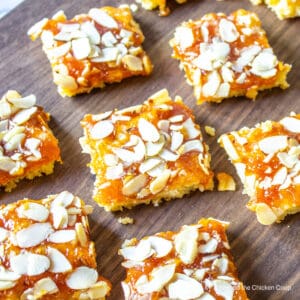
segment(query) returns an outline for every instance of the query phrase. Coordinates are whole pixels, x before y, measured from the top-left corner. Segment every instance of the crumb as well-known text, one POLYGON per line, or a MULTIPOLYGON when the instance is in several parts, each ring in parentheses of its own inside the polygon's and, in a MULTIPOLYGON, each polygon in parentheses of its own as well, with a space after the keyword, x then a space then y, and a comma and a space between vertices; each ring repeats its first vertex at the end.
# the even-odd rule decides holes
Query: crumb
POLYGON ((119 218, 118 219, 118 223, 122 224, 123 225, 133 224, 134 223, 134 219, 129 217, 121 217, 119 218))
POLYGON ((205 126, 204 128, 206 133, 210 136, 215 136, 216 132, 215 128, 214 128, 210 126, 205 126))
POLYGON ((222 172, 221 172, 217 174, 218 186, 218 191, 235 191, 236 189, 235 181, 234 180, 232 176, 226 173, 222 172))

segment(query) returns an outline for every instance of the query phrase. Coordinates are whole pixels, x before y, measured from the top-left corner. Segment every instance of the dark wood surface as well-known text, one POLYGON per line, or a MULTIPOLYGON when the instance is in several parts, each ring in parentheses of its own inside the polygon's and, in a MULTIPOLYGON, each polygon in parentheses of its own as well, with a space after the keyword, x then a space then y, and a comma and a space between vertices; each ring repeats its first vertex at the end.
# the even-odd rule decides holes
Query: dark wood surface
POLYGON ((49 64, 42 50, 40 41, 33 42, 25 35, 30 26, 44 17, 51 17, 58 9, 63 9, 69 18, 76 14, 86 12, 91 8, 107 5, 117 5, 127 1, 95 1, 27 0, 0 21, 0 95, 4 94, 8 89, 15 89, 25 95, 32 93, 36 94, 38 101, 53 116, 50 125, 60 142, 64 164, 56 166, 54 174, 30 181, 23 181, 10 193, 0 193, 2 203, 7 203, 27 197, 36 199, 65 190, 75 193, 94 206, 95 210, 90 217, 91 235, 95 242, 98 256, 99 272, 112 281, 113 287, 110 299, 118 300, 123 298, 120 283, 126 273, 120 265, 121 259, 116 253, 125 238, 139 237, 161 231, 178 229, 182 225, 196 222, 201 217, 213 217, 232 222, 228 234, 241 279, 245 285, 250 299, 300 299, 300 271, 299 215, 289 216, 282 223, 267 227, 259 224, 254 214, 245 208, 248 196, 242 195, 242 187, 233 168, 224 152, 217 144, 217 136, 222 133, 237 129, 243 126, 252 126, 258 122, 268 119, 277 120, 293 111, 300 112, 300 40, 299 36, 300 19, 281 21, 264 6, 254 7, 246 0, 236 0, 220 2, 211 0, 191 1, 181 6, 171 3, 172 13, 169 17, 163 18, 158 17, 156 12, 149 12, 139 9, 135 17, 140 24, 146 38, 144 45, 155 66, 153 74, 147 78, 133 78, 94 92, 71 99, 60 97, 52 80, 49 64), (236 192, 198 192, 155 208, 144 205, 118 213, 107 213, 92 201, 93 177, 86 166, 89 156, 81 154, 78 138, 83 134, 79 123, 85 113, 96 113, 137 104, 145 100, 148 96, 163 88, 167 88, 172 96, 179 94, 194 111, 199 124, 214 126, 218 132, 216 138, 204 135, 212 153, 212 167, 215 172, 224 171, 233 174, 238 183, 236 192), (172 36, 175 26, 188 18, 196 19, 209 12, 223 12, 228 13, 239 8, 244 8, 256 11, 261 19, 275 52, 280 59, 294 65, 287 79, 292 86, 287 90, 283 91, 279 89, 261 93, 255 102, 242 98, 226 100, 221 104, 207 104, 196 106, 191 87, 186 84, 183 74, 178 68, 178 62, 170 58, 171 52, 168 42, 172 36), (135 218, 135 224, 126 226, 119 224, 116 219, 121 216, 129 216, 135 218))

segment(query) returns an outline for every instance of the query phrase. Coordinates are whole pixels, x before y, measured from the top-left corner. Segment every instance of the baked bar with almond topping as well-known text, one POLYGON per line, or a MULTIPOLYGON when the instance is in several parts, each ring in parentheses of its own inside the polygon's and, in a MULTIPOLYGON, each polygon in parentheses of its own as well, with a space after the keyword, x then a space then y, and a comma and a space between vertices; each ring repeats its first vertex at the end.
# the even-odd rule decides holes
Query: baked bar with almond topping
MULTIPOLYGON (((159 10, 159 15, 161 16, 165 16, 169 15, 170 11, 169 7, 167 5, 167 0, 136 0, 136 2, 141 4, 144 9, 149 10, 153 10, 157 8, 158 6, 159 10)), ((181 4, 186 2, 188 0, 176 0, 177 3, 181 4)))
POLYGON ((276 14, 278 18, 282 20, 282 19, 298 17, 300 16, 300 0, 250 0, 254 5, 265 4, 276 14))
POLYGON ((268 42, 266 32, 262 29, 260 20, 255 13, 240 9, 227 16, 222 13, 212 13, 204 15, 200 20, 194 21, 191 20, 183 23, 176 29, 174 37, 169 43, 173 48, 173 58, 180 60, 180 68, 184 69, 187 81, 194 89, 194 93, 198 104, 205 102, 221 102, 223 99, 238 96, 245 96, 248 98, 255 99, 259 91, 276 87, 284 89, 289 86, 286 80, 287 74, 292 67, 278 60, 268 42))
POLYGON ((144 203, 157 205, 162 199, 169 200, 173 198, 179 198, 193 190, 211 190, 213 186, 213 174, 210 168, 210 155, 208 151, 208 147, 203 141, 199 126, 195 122, 195 118, 189 108, 182 101, 178 95, 173 102, 166 90, 162 90, 149 98, 144 104, 120 110, 111 111, 94 115, 89 114, 84 117, 81 123, 84 130, 84 135, 80 140, 83 151, 91 156, 90 168, 92 173, 96 175, 96 180, 94 184, 94 200, 108 211, 120 210, 124 207, 130 208, 136 205, 144 203))
POLYGON ((61 162, 60 151, 57 140, 48 126, 48 122, 50 118, 50 114, 45 112, 42 107, 36 105, 36 97, 33 95, 22 97, 17 91, 9 90, 0 101, 0 186, 4 187, 8 193, 15 187, 17 182, 23 178, 32 179, 37 176, 41 176, 44 174, 52 174, 55 162, 61 162))
POLYGON ((145 76, 150 74, 152 70, 152 65, 150 59, 143 49, 141 44, 144 40, 144 36, 139 26, 134 20, 128 7, 117 8, 111 7, 104 7, 100 8, 93 8, 86 14, 81 14, 68 21, 63 11, 59 11, 50 19, 45 18, 30 28, 28 34, 33 41, 40 36, 43 44, 43 49, 51 63, 54 82, 58 87, 58 92, 63 96, 73 96, 80 93, 88 93, 94 88, 102 88, 107 83, 119 82, 128 77, 139 75, 145 76))
POLYGON ((278 122, 272 121, 267 121, 257 125, 253 128, 249 128, 245 127, 237 131, 222 135, 219 139, 219 142, 226 151, 235 167, 240 178, 244 186, 244 191, 250 198, 247 207, 256 213, 257 218, 260 223, 265 225, 269 225, 275 222, 280 222, 288 214, 293 214, 300 211, 300 115, 291 114, 291 116, 284 118, 278 122))
POLYGON ((177 232, 168 231, 145 237, 139 241, 136 239, 126 240, 118 253, 126 260, 122 264, 126 269, 127 273, 127 277, 122 283, 125 300, 134 299, 138 300, 141 299, 162 299, 166 300, 171 299, 182 300, 193 299, 214 300, 218 299, 235 300, 241 300, 248 299, 243 284, 238 280, 236 268, 234 264, 226 234, 228 223, 210 218, 208 219, 202 219, 195 225, 184 226, 177 232))
POLYGON ((25 199, 11 204, 0 206, 0 257, 1 261, 0 272, 0 298, 4 300, 13 300, 17 299, 26 300, 38 299, 57 300, 85 299, 89 300, 104 300, 112 287, 109 281, 98 275, 96 261, 96 256, 94 244, 89 237, 89 227, 87 215, 92 212, 92 207, 86 204, 79 198, 65 191, 57 195, 52 195, 40 200, 25 199))

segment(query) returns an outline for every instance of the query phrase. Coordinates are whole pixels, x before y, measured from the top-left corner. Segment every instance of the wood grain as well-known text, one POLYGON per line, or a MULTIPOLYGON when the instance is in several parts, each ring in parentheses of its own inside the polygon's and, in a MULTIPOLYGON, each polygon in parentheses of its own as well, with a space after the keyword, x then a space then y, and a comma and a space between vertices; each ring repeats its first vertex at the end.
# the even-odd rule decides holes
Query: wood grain
MULTIPOLYGON (((0 192, 1 201, 6 203, 27 197, 35 199, 64 190, 68 190, 80 196, 96 208, 90 218, 91 233, 96 245, 100 272, 112 281, 114 288, 110 299, 122 299, 120 282, 126 274, 120 265, 121 259, 116 253, 124 239, 136 236, 140 238, 144 235, 166 230, 176 230, 182 225, 196 222, 200 217, 213 217, 230 221, 229 238, 239 271, 240 277, 246 286, 250 299, 300 299, 300 286, 299 263, 300 259, 299 242, 299 215, 289 216, 282 224, 266 227, 258 224, 254 214, 245 208, 247 197, 242 194, 241 183, 236 192, 196 192, 182 199, 175 200, 155 208, 151 206, 139 206, 132 210, 114 214, 105 212, 92 201, 93 177, 86 166, 89 158, 81 153, 78 138, 83 134, 79 123, 85 113, 108 111, 116 107, 120 108, 140 103, 153 93, 162 88, 168 88, 172 96, 179 94, 195 112, 198 124, 215 126, 218 135, 245 126, 252 126, 256 123, 268 119, 277 120, 293 111, 300 112, 300 101, 299 97, 300 85, 300 41, 299 37, 300 19, 296 20, 279 21, 273 13, 263 6, 254 7, 246 0, 217 2, 212 0, 190 1, 184 5, 171 4, 172 14, 166 18, 159 18, 156 12, 147 12, 141 9, 136 14, 136 18, 139 22, 146 37, 144 45, 153 61, 155 67, 152 75, 147 78, 133 78, 73 99, 64 99, 59 96, 52 81, 49 63, 42 52, 40 41, 32 43, 26 35, 27 28, 43 17, 52 16, 58 9, 63 9, 69 17, 82 12, 87 12, 89 8, 123 3, 127 1, 95 1, 27 0, 0 21, 0 94, 9 89, 16 89, 25 95, 32 93, 36 94, 39 102, 53 116, 50 125, 60 142, 64 164, 56 167, 53 175, 23 182, 11 193, 0 192), (186 84, 183 75, 178 68, 178 63, 170 58, 171 50, 168 44, 176 25, 189 18, 196 19, 209 12, 230 12, 241 7, 255 11, 261 19, 275 52, 280 59, 293 65, 288 80, 291 85, 289 89, 284 91, 277 89, 261 93, 255 103, 243 98, 228 100, 220 104, 207 104, 196 106, 191 87, 186 84), (129 216, 135 219, 135 225, 123 226, 117 222, 118 216, 129 216)), ((212 166, 215 172, 226 171, 237 177, 223 150, 216 144, 217 137, 206 137, 212 153, 212 166)))

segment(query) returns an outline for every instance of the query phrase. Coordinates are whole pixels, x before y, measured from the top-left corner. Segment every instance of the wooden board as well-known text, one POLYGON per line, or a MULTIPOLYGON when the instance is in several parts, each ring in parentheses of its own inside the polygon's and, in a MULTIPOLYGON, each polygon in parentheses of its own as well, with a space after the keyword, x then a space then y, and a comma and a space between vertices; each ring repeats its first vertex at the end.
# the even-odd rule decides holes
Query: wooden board
POLYGON ((277 120, 293 111, 300 112, 300 51, 300 41, 299 36, 300 20, 279 21, 273 13, 263 6, 254 7, 246 0, 217 2, 212 0, 192 1, 180 6, 172 3, 172 14, 166 18, 157 17, 157 12, 147 12, 141 9, 135 14, 146 37, 144 47, 149 53, 155 66, 153 74, 148 78, 133 78, 73 99, 64 99, 59 96, 52 81, 50 66, 42 50, 40 41, 31 42, 26 35, 27 29, 33 24, 44 17, 51 16, 61 8, 70 17, 82 12, 86 12, 92 7, 124 3, 126 1, 95 1, 27 0, 8 15, 0 21, 0 69, 1 75, 0 94, 4 93, 9 89, 16 89, 25 95, 32 93, 36 94, 38 101, 53 117, 50 124, 60 142, 64 164, 55 168, 54 174, 30 181, 24 181, 10 194, 1 192, 0 196, 3 204, 27 197, 35 199, 64 190, 68 190, 80 196, 95 207, 94 213, 90 216, 91 234, 96 244, 100 272, 112 281, 114 287, 110 299, 123 299, 120 283, 126 273, 120 266, 121 259, 116 253, 124 239, 167 230, 176 230, 182 225, 196 222, 200 217, 213 217, 230 221, 229 237, 241 280, 245 283, 248 294, 251 299, 300 299, 300 289, 299 264, 300 259, 299 242, 299 215, 290 216, 280 224, 267 227, 259 225, 254 214, 245 208, 248 196, 242 195, 242 188, 234 170, 223 150, 219 148, 216 137, 205 137, 212 151, 212 166, 215 172, 224 171, 234 174, 238 184, 237 192, 198 192, 155 208, 143 205, 121 213, 107 213, 92 201, 93 177, 86 166, 89 156, 81 154, 78 138, 83 134, 79 122, 86 113, 96 113, 137 104, 143 101, 151 94, 163 88, 168 88, 172 96, 179 94, 194 111, 199 124, 215 126, 218 135, 245 126, 252 126, 258 122, 268 119, 277 120), (178 62, 170 58, 171 50, 168 44, 176 25, 189 18, 196 19, 209 12, 229 12, 242 7, 257 12, 269 37, 270 42, 279 58, 293 65, 289 78, 290 88, 284 91, 277 89, 259 94, 256 103, 243 98, 228 100, 220 104, 207 104, 196 106, 191 87, 186 84, 183 74, 178 68, 178 62), (135 224, 127 226, 121 225, 116 221, 119 216, 129 216, 135 218, 135 224))

